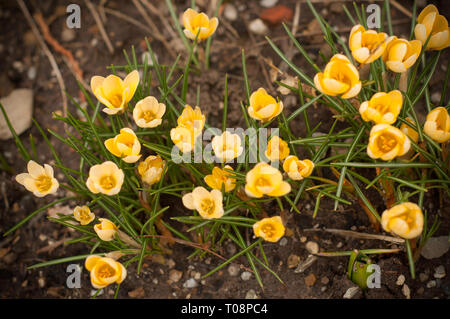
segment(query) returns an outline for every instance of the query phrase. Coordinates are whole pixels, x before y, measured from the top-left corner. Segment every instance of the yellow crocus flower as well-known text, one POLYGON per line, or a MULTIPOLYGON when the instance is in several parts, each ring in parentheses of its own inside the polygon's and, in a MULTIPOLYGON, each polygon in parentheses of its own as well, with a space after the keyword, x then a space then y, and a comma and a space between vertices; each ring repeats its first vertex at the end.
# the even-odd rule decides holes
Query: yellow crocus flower
POLYGON ((87 187, 93 194, 102 193, 111 196, 119 193, 124 180, 124 173, 115 163, 110 161, 106 161, 106 162, 92 166, 89 171, 89 176, 86 182, 87 187))
POLYGON ((204 180, 207 185, 213 189, 222 190, 224 184, 224 192, 228 192, 232 191, 235 187, 236 180, 237 179, 233 178, 234 174, 225 170, 225 169, 233 171, 233 167, 226 165, 223 170, 218 167, 214 167, 211 174, 204 177, 204 180))
POLYGON ((271 120, 282 112, 283 108, 283 104, 281 101, 277 102, 271 95, 270 96, 264 88, 260 88, 251 94, 250 99, 250 104, 248 108, 248 112, 251 117, 262 122, 267 122, 271 120))
POLYGON ((387 67, 392 71, 398 73, 402 73, 404 72, 413 65, 414 65, 420 54, 422 47, 421 42, 417 40, 413 40, 409 41, 405 39, 398 38, 395 36, 393 36, 388 39, 387 45, 382 57, 385 62, 387 67))
POLYGON ((105 78, 101 76, 93 76, 91 79, 91 87, 92 91, 99 101, 107 107, 102 110, 109 115, 113 115, 124 111, 127 106, 127 104, 132 98, 139 84, 139 74, 137 70, 134 70, 126 76, 124 80, 115 75, 110 75, 105 78))
POLYGON ((435 5, 430 4, 423 9, 419 15, 417 19, 417 23, 414 30, 415 35, 416 39, 420 41, 424 46, 426 41, 431 33, 430 41, 429 39, 426 50, 441 50, 447 48, 450 44, 450 30, 447 19, 444 16, 440 15, 438 10, 435 5))
POLYGON ((355 66, 350 61, 347 57, 341 54, 334 55, 326 66, 323 73, 321 72, 314 77, 314 82, 317 89, 326 95, 335 96, 340 95, 341 98, 348 99, 356 96, 360 92, 362 85, 359 77, 359 73, 355 66))
POLYGON ((385 92, 379 92, 373 95, 369 101, 364 101, 360 106, 359 111, 363 120, 367 122, 372 121, 377 124, 392 124, 396 121, 399 114, 401 110, 403 102, 403 98, 401 92, 398 90, 394 90, 387 93, 385 92))
POLYGON ((114 237, 118 230, 117 226, 111 221, 109 219, 103 218, 99 218, 100 223, 94 225, 94 229, 100 239, 104 241, 111 241, 115 238, 114 237))
POLYGON ((246 175, 246 180, 245 191, 248 196, 256 198, 260 198, 265 195, 272 196, 276 197, 285 195, 291 191, 291 187, 289 183, 284 181, 281 172, 277 169, 266 163, 262 162, 257 164, 256 164, 254 168, 249 171, 246 175))
POLYGON ((378 33, 373 30, 366 30, 363 26, 358 24, 353 27, 350 33, 349 42, 349 46, 353 56, 355 60, 362 64, 370 64, 381 56, 385 50, 387 37, 387 33, 378 33))
POLYGON ((155 155, 149 155, 145 160, 140 162, 138 166, 138 172, 143 182, 150 186, 160 181, 165 166, 165 162, 159 155, 153 156, 155 155))
POLYGON ((423 131, 434 140, 440 143, 444 143, 450 139, 450 116, 446 108, 442 107, 437 107, 430 112, 427 116, 423 131))
POLYGON ((143 128, 153 128, 159 126, 162 122, 162 117, 166 111, 166 107, 164 103, 159 103, 157 99, 152 96, 148 96, 138 102, 133 110, 133 118, 137 126, 143 128))
POLYGON ((91 212, 91 211, 88 206, 76 206, 74 209, 73 213, 75 220, 76 220, 82 225, 86 225, 88 224, 95 219, 95 214, 91 212))
POLYGON ((216 157, 220 159, 223 162, 227 162, 232 160, 238 157, 242 154, 243 150, 241 138, 238 134, 233 134, 227 131, 226 131, 219 135, 214 137, 211 143, 216 157))
POLYGON ((283 224, 280 216, 277 216, 269 218, 265 218, 257 222, 253 226, 255 236, 260 237, 267 241, 272 242, 276 242, 284 236, 285 232, 285 228, 283 224))
POLYGON ((185 194, 182 198, 183 205, 187 208, 193 210, 197 210, 201 217, 205 219, 213 219, 222 217, 224 213, 223 206, 223 199, 222 192, 216 189, 214 189, 210 192, 203 187, 197 187, 190 193, 185 194))
POLYGON ((303 160, 299 160, 297 156, 288 156, 283 164, 283 168, 290 178, 294 180, 301 180, 306 177, 310 176, 313 170, 315 165, 311 160, 307 159, 303 160))
POLYGON ((121 158, 127 163, 134 163, 138 161, 142 155, 140 153, 141 149, 141 145, 137 137, 133 131, 129 128, 124 128, 120 130, 120 134, 117 135, 113 138, 107 139, 104 144, 107 149, 114 155, 121 158))
POLYGON ((383 228, 387 231, 395 234, 405 239, 412 239, 418 237, 422 233, 423 227, 424 219, 422 211, 419 206, 410 202, 406 202, 395 206, 389 209, 384 211, 381 217, 381 224, 383 228))
POLYGON ((410 147, 410 140, 402 131, 397 128, 387 124, 380 124, 373 126, 370 132, 369 143, 368 142, 367 152, 370 157, 375 159, 380 158, 385 161, 388 161, 405 154, 409 151, 410 147))
POLYGON ((101 289, 113 283, 117 283, 120 284, 126 278, 127 274, 126 268, 119 262, 111 258, 107 257, 103 257, 95 255, 90 255, 92 256, 88 256, 85 262, 85 267, 90 273, 90 277, 92 286, 96 289, 101 289))
POLYGON ((54 173, 53 168, 49 165, 45 163, 43 167, 31 159, 27 165, 28 173, 23 173, 19 174, 15 177, 16 181, 24 186, 28 191, 32 192, 35 196, 39 197, 43 197, 49 194, 55 194, 59 187, 58 181, 54 177, 54 173))
POLYGON ((214 17, 210 19, 204 12, 199 13, 189 7, 183 14, 183 21, 185 29, 184 28, 184 33, 186 37, 192 40, 202 41, 210 37, 216 30, 219 23, 218 18, 214 17))
POLYGON ((288 144, 283 140, 277 136, 273 136, 269 141, 265 152, 265 156, 271 161, 281 161, 285 159, 290 154, 290 150, 288 144))

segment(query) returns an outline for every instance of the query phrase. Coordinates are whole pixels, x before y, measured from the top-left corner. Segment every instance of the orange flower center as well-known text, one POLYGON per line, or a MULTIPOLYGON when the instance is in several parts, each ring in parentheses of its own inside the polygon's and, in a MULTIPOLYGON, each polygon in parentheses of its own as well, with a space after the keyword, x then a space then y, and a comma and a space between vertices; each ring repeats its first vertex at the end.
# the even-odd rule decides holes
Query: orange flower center
POLYGON ((380 113, 383 114, 384 114, 389 110, 389 106, 387 105, 382 104, 378 104, 374 106, 371 106, 380 113))
POLYGON ((275 227, 271 224, 266 223, 261 227, 261 231, 269 238, 274 236, 275 234, 275 227))
POLYGON ((272 186, 271 185, 271 184, 269 180, 265 177, 259 177, 256 181, 256 185, 262 187, 272 186))
POLYGON ((109 278, 115 275, 115 271, 110 265, 106 264, 104 264, 98 269, 97 276, 104 279, 107 278, 109 278))
POLYGON ((386 153, 390 151, 396 146, 397 142, 397 141, 393 135, 389 133, 385 133, 381 135, 380 135, 378 139, 378 146, 382 151, 386 153))
POLYGON ((46 175, 41 175, 35 180, 35 184, 39 192, 43 193, 48 191, 51 187, 52 185, 52 181, 50 177, 46 175))
POLYGON ((81 209, 79 213, 80 219, 84 220, 88 220, 90 218, 89 215, 89 211, 86 209, 81 209))
POLYGON ((156 114, 151 111, 144 111, 142 115, 142 118, 147 122, 149 122, 155 119, 156 119, 156 114))
POLYGON ((120 94, 115 94, 109 97, 109 102, 115 107, 120 107, 122 103, 122 95, 120 94))
POLYGON ((205 212, 207 215, 211 215, 214 213, 215 207, 215 202, 210 199, 204 199, 201 203, 200 208, 201 206, 201 210, 205 212))
POLYGON ((106 190, 109 190, 115 187, 116 183, 115 177, 108 175, 106 176, 101 177, 99 182, 101 187, 106 190))

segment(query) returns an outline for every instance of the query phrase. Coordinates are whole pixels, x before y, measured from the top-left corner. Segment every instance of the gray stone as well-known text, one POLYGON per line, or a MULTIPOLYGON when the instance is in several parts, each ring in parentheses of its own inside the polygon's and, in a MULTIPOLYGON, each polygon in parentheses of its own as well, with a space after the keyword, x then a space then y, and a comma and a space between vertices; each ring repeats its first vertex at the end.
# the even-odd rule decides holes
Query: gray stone
POLYGON ((405 283, 405 279, 406 279, 404 275, 401 275, 397 278, 396 285, 400 286, 404 284, 405 283))
POLYGON ((437 283, 436 284, 436 280, 432 280, 430 281, 426 284, 427 289, 428 288, 432 288, 436 287, 437 283))
POLYGON ((197 282, 194 278, 191 278, 187 280, 183 285, 184 288, 194 288, 198 287, 198 283, 197 282))
POLYGON ((352 287, 348 288, 343 297, 345 299, 351 299, 356 295, 360 288, 356 286, 357 287, 352 287))
POLYGON ((306 243, 305 247, 308 251, 309 253, 313 254, 317 254, 319 251, 319 246, 316 242, 312 241, 310 241, 306 243))
POLYGON ((249 29, 252 33, 260 35, 265 35, 267 34, 269 30, 268 28, 261 19, 257 18, 258 19, 252 20, 249 24, 249 29))
POLYGON ((234 277, 239 275, 240 269, 238 265, 234 264, 230 264, 228 268, 228 272, 230 276, 234 277))
POLYGON ((439 279, 441 279, 445 277, 446 275, 446 271, 444 266, 442 265, 437 267, 436 266, 434 274, 434 278, 439 279))
POLYGON ((260 3, 261 6, 267 8, 273 7, 276 3, 277 5, 278 0, 261 0, 260 3))
POLYGON ((245 299, 259 299, 258 295, 256 293, 253 289, 250 289, 246 294, 245 299))
POLYGON ((224 16, 227 20, 231 21, 235 21, 237 19, 238 15, 238 13, 236 7, 230 3, 228 3, 225 5, 224 12, 224 16))
POLYGON ((440 236, 438 237, 433 237, 429 239, 423 248, 421 252, 421 254, 424 258, 429 259, 439 258, 440 257, 447 253, 450 248, 450 243, 448 240, 448 236, 440 236))
MULTIPOLYGON (((14 89, 8 96, 0 98, 0 102, 3 106, 14 129, 18 135, 19 135, 29 128, 31 124, 31 119, 33 111, 33 91, 30 89, 14 89)), ((2 115, 0 118, 0 139, 6 140, 12 137, 12 135, 6 123, 4 116, 2 115)))
POLYGON ((286 246, 288 242, 287 238, 284 237, 280 240, 279 245, 282 246, 286 246))
POLYGON ((250 280, 250 279, 252 275, 250 272, 246 271, 245 271, 241 274, 241 278, 243 281, 247 281, 250 280))

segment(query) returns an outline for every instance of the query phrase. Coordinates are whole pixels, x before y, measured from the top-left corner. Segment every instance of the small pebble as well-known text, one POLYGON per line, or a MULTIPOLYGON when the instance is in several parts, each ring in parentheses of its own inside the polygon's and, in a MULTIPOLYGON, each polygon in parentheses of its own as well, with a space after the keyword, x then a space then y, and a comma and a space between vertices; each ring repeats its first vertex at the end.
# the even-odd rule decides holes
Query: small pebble
POLYGON ((437 286, 436 280, 430 280, 426 285, 427 288, 432 288, 436 287, 436 284, 437 286))
POLYGON ((158 280, 159 279, 155 278, 151 281, 156 285, 158 284, 158 280))
POLYGON ((420 281, 423 282, 427 281, 429 277, 428 275, 424 273, 420 273, 419 276, 420 281))
POLYGON ((260 3, 261 6, 267 8, 273 7, 276 3, 277 5, 278 0, 261 0, 260 3))
POLYGON ((410 289, 405 283, 402 288, 402 293, 405 295, 406 299, 411 299, 410 290, 410 289))
POLYGON ((268 28, 260 18, 254 20, 249 23, 249 30, 253 33, 260 35, 264 35, 268 33, 269 29, 268 28))
POLYGON ((198 283, 197 282, 194 278, 191 278, 187 280, 183 285, 184 288, 194 288, 198 287, 198 283))
POLYGON ((64 28, 61 34, 61 39, 65 42, 69 42, 73 40, 76 36, 76 34, 74 30, 73 29, 65 28, 64 28))
POLYGON ((350 287, 345 293, 343 297, 345 299, 352 299, 356 294, 360 288, 358 287, 350 287))
POLYGON ((441 279, 445 277, 446 275, 445 267, 442 265, 435 268, 435 271, 433 276, 437 279, 441 279))
POLYGON ((230 264, 230 266, 228 268, 228 272, 230 276, 234 277, 239 275, 240 270, 238 265, 234 264, 230 264))
POLYGON ((250 289, 246 294, 245 299, 259 299, 258 295, 256 293, 253 289, 250 289))
POLYGON ((231 255, 234 255, 236 253, 236 249, 235 245, 234 245, 230 243, 230 245, 229 243, 226 247, 227 252, 231 255))
POLYGON ((36 68, 35 66, 32 66, 28 69, 27 74, 27 75, 30 80, 34 80, 36 77, 37 73, 36 68))
POLYGON ((315 275, 313 274, 308 275, 305 279, 305 283, 308 287, 312 287, 315 283, 317 279, 315 275))
POLYGON ((432 94, 431 97, 431 101, 435 104, 439 104, 439 103, 441 99, 441 94, 440 92, 436 92, 432 94))
POLYGON ((300 257, 294 254, 291 254, 288 258, 287 262, 288 268, 296 268, 300 261, 300 257))
POLYGON ((174 268, 176 264, 174 260, 172 259, 170 259, 167 261, 167 265, 169 269, 170 269, 174 268))
POLYGON ((338 248, 342 248, 343 247, 343 243, 342 242, 338 242, 336 246, 338 248))
POLYGON ((401 275, 397 278, 396 285, 400 286, 404 284, 406 279, 404 275, 401 275))
POLYGON ((279 245, 282 246, 286 246, 288 242, 287 238, 284 237, 280 240, 279 245))
POLYGON ((417 291, 417 295, 418 294, 420 295, 424 293, 424 287, 420 287, 417 291))
POLYGON ((307 241, 307 237, 303 236, 301 238, 300 236, 300 241, 303 243, 307 241))
POLYGON ((175 269, 171 269, 169 273, 169 279, 174 283, 179 281, 182 277, 182 272, 175 269))
POLYGON ((237 19, 238 15, 238 13, 236 7, 230 3, 228 3, 225 5, 224 12, 224 16, 227 20, 231 21, 235 21, 237 19))
POLYGON ((351 229, 352 231, 356 231, 357 229, 357 227, 356 226, 352 226, 351 229))
POLYGON ((245 271, 241 274, 241 278, 243 281, 247 281, 250 280, 250 279, 252 275, 250 272, 246 271, 245 271))
POLYGON ((313 254, 317 254, 319 251, 319 246, 316 242, 312 241, 308 241, 310 242, 307 242, 305 247, 308 251, 309 253, 313 254))
POLYGON ((329 278, 327 277, 322 277, 321 279, 321 283, 325 285, 327 285, 329 282, 329 278))
POLYGON ((322 287, 321 288, 321 292, 324 292, 328 289, 326 288, 328 287, 324 286, 322 287))
POLYGON ((201 278, 201 273, 200 272, 196 272, 194 275, 194 279, 196 280, 200 280, 201 278))

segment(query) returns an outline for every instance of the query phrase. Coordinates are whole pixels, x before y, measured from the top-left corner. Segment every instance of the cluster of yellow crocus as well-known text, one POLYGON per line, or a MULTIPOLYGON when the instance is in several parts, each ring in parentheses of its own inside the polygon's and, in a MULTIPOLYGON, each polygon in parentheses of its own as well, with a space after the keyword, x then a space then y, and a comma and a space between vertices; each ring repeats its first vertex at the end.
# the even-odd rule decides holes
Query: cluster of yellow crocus
POLYGON ((381 218, 381 225, 386 231, 391 232, 403 238, 408 239, 412 239, 417 237, 421 234, 423 229, 424 219, 422 211, 418 205, 410 202, 406 202, 395 206, 389 209, 384 211, 381 218))
POLYGON ((236 180, 233 176, 235 175, 229 171, 234 171, 232 167, 227 165, 222 169, 218 167, 214 167, 211 174, 204 177, 204 180, 207 185, 213 189, 222 190, 223 187, 225 192, 229 192, 235 189, 236 184, 236 180))
POLYGON ((283 140, 277 136, 273 136, 269 141, 265 152, 265 156, 271 161, 281 161, 288 157, 290 153, 290 150, 288 145, 286 141, 283 140))
POLYGON ((90 277, 92 286, 97 289, 101 289, 111 284, 116 283, 120 284, 126 278, 127 274, 126 268, 119 262, 118 262, 112 258, 107 257, 103 257, 96 255, 92 255, 86 258, 85 264, 85 268, 90 272, 90 277))
POLYGON ((185 194, 182 198, 183 205, 188 209, 195 210, 199 213, 202 218, 207 219, 214 219, 222 217, 224 213, 223 206, 223 199, 222 192, 216 189, 209 191, 203 187, 200 186, 195 188, 192 192, 185 194))
POLYGON ((215 136, 212 140, 211 144, 215 154, 217 158, 218 158, 223 162, 228 162, 238 157, 242 154, 243 150, 241 139, 239 135, 235 134, 225 131, 221 135, 215 136))
POLYGON ((15 179, 19 183, 23 185, 28 191, 32 192, 35 196, 39 197, 43 197, 49 194, 55 194, 59 187, 59 183, 54 177, 54 173, 53 168, 49 165, 45 163, 43 167, 31 159, 27 165, 28 173, 22 173, 17 175, 15 179))
POLYGON ((145 160, 140 162, 138 166, 138 172, 141 177, 142 181, 146 184, 150 186, 160 181, 162 176, 163 171, 165 166, 165 162, 159 155, 153 156, 155 155, 149 155, 145 160))
POLYGON ((177 120, 178 126, 170 130, 170 136, 173 142, 183 153, 190 152, 194 149, 196 141, 198 137, 202 132, 203 128, 205 124, 205 115, 202 114, 199 106, 197 106, 193 109, 190 105, 186 105, 182 113, 177 120))
POLYGON ((285 230, 282 220, 280 216, 275 216, 270 218, 265 218, 253 224, 253 229, 255 236, 260 237, 267 241, 272 242, 276 242, 284 236, 285 230))

